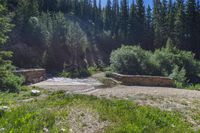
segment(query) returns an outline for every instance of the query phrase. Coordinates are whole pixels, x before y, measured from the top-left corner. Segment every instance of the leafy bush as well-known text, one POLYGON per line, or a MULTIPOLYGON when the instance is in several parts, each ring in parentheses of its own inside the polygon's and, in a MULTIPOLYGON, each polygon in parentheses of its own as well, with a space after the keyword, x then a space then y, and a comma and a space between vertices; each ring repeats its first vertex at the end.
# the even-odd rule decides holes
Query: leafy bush
POLYGON ((0 91, 6 91, 13 92, 17 92, 19 91, 21 86, 23 82, 23 78, 15 75, 16 74, 13 74, 11 70, 7 69, 8 70, 4 69, 4 70, 2 68, 0 65, 0 70, 1 68, 0 72, 0 91), (1 70, 2 70, 4 71, 2 71, 1 70))
POLYGON ((141 47, 135 46, 122 46, 122 47, 112 52, 110 59, 111 63, 111 66, 112 70, 120 73, 127 74, 148 74, 148 69, 151 53, 140 48, 141 47))
POLYGON ((102 70, 100 69, 102 68, 94 67, 88 67, 88 69, 87 69, 90 74, 92 75, 102 70))
POLYGON ((177 82, 184 83, 186 80, 186 76, 185 78, 186 74, 186 70, 184 68, 180 69, 178 68, 180 67, 176 66, 175 67, 172 72, 169 76, 170 77, 176 81, 177 82))
POLYGON ((105 74, 106 77, 112 77, 112 72, 110 71, 106 71, 105 74))
POLYGON ((58 74, 59 77, 74 78, 82 78, 91 76, 92 72, 91 74, 91 70, 90 72, 89 70, 85 68, 80 68, 82 69, 77 69, 67 72, 69 71, 64 71, 58 74))
MULTIPOLYGON (((13 70, 14 68, 11 64, 11 62, 7 59, 11 57, 12 57, 12 52, 2 51, 0 47, 0 87, 0 91, 10 91, 14 92, 19 91, 20 85, 21 87, 22 82, 21 78, 13 74, 13 70)), ((14 25, 10 24, 10 19, 5 14, 6 10, 4 6, 0 3, 0 38, 0 46, 2 46, 1 45, 5 44, 8 38, 7 35, 8 32, 11 31, 11 30, 13 26, 14 25)))
POLYGON ((200 71, 200 62, 194 59, 194 54, 190 52, 184 51, 182 51, 173 47, 173 48, 166 47, 159 50, 156 50, 153 55, 152 58, 157 62, 159 70, 158 71, 162 74, 160 75, 168 76, 173 73, 173 72, 177 66, 182 69, 185 69, 185 77, 190 81, 195 78, 198 77, 199 77, 200 71))
POLYGON ((200 74, 200 62, 194 59, 194 54, 190 52, 184 51, 182 51, 170 45, 167 45, 167 47, 160 49, 157 50, 153 53, 144 50, 137 46, 123 46, 120 48, 112 52, 110 60, 111 62, 111 67, 113 71, 124 74, 132 74, 137 75, 135 74, 143 75, 166 76, 172 77, 176 82, 184 83, 186 80, 193 81, 193 79, 198 78, 199 78, 200 74))
POLYGON ((23 82, 23 78, 18 76, 13 73, 13 72, 15 68, 11 63, 12 62, 7 59, 11 57, 12 57, 12 52, 2 51, 0 53, 0 91, 17 92, 19 91, 21 86, 23 82))

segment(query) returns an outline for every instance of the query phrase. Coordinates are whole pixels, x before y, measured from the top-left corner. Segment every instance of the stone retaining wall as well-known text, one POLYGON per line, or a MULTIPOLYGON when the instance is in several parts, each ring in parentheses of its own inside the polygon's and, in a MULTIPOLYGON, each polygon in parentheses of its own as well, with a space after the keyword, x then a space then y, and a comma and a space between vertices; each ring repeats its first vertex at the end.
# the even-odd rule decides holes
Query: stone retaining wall
POLYGON ((125 75, 114 73, 113 73, 109 75, 111 76, 111 77, 121 82, 123 83, 121 84, 128 85, 133 85, 150 86, 156 86, 165 87, 169 87, 173 86, 173 80, 171 78, 163 77, 155 76, 151 76, 135 75, 125 75))
POLYGON ((25 69, 21 70, 16 70, 15 73, 21 75, 25 78, 25 82, 28 83, 35 83, 45 80, 46 76, 46 72, 45 69, 25 69))

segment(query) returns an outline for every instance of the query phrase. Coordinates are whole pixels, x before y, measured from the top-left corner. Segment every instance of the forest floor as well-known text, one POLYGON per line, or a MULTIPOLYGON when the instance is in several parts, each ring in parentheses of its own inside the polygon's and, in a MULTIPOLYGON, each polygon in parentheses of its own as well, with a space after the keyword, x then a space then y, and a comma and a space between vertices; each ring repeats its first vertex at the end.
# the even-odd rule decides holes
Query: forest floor
POLYGON ((173 111, 181 113, 181 114, 185 120, 189 122, 194 128, 195 129, 200 129, 200 91, 171 88, 163 87, 156 87, 134 86, 125 86, 121 85, 98 87, 94 85, 102 85, 97 82, 96 83, 94 79, 104 79, 104 73, 98 73, 100 74, 93 75, 89 80, 89 81, 94 80, 94 84, 88 83, 90 84, 76 84, 78 85, 67 84, 64 82, 57 82, 53 81, 49 82, 45 81, 34 85, 35 86, 43 88, 47 90, 54 91, 58 91, 60 90, 65 91, 69 93, 82 94, 91 95, 99 97, 102 97, 110 99, 121 99, 133 101, 139 104, 140 105, 147 105, 160 108, 162 110, 169 111, 173 111))

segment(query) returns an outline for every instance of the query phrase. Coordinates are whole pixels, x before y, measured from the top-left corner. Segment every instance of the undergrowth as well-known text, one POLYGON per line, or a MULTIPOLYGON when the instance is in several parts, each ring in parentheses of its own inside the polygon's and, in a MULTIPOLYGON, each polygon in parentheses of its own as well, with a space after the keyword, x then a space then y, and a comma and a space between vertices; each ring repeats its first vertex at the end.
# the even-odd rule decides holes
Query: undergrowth
MULTIPOLYGON (((99 114, 101 121, 109 121, 110 124, 104 130, 109 133, 132 133, 134 132, 139 133, 146 132, 150 133, 161 132, 166 133, 192 132, 188 123, 184 122, 181 117, 178 113, 162 111, 156 108, 151 107, 147 106, 140 106, 130 101, 120 100, 109 100, 92 96, 76 95, 68 95, 63 92, 59 92, 53 93, 47 98, 42 100, 35 100, 31 102, 22 103, 22 104, 15 106, 15 104, 7 104, 11 109, 0 114, 0 129, 4 128, 6 132, 13 132, 17 133, 26 132, 42 132, 45 127, 51 132, 59 132, 62 127, 69 131, 70 126, 66 124, 64 128, 63 125, 58 124, 63 122, 61 121, 66 119, 69 113, 69 108, 76 106, 82 106, 86 108, 90 107, 99 114)), ((8 96, 7 99, 11 99, 16 98, 13 96, 8 96)), ((0 103, 1 103, 3 99, 0 99, 0 103)), ((6 98, 6 96, 3 97, 6 98)))

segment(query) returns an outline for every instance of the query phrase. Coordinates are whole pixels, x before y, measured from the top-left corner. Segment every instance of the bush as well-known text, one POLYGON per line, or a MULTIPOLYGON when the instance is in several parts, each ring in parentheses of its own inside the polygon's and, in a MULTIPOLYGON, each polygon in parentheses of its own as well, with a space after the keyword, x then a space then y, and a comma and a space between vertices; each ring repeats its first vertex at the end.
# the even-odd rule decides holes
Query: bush
POLYGON ((112 72, 110 71, 106 71, 105 74, 106 77, 112 77, 112 72))
POLYGON ((186 79, 186 70, 183 68, 179 69, 178 65, 177 67, 176 65, 172 72, 169 76, 171 78, 175 80, 176 82, 181 83, 185 83, 186 79))
POLYGON ((89 70, 85 68, 80 68, 82 69, 77 69, 67 72, 69 71, 64 71, 58 74, 59 77, 74 78, 82 78, 91 76, 92 73, 89 73, 92 71, 89 71, 89 70))
POLYGON ((163 49, 156 50, 151 58, 157 62, 159 70, 158 68, 158 70, 160 73, 160 75, 168 76, 173 73, 173 72, 178 65, 179 69, 183 69, 185 70, 184 74, 187 79, 191 82, 193 78, 199 77, 200 71, 200 62, 194 59, 194 54, 190 52, 184 51, 182 51, 173 47, 174 48, 165 47, 167 48, 161 48, 163 49))
POLYGON ((170 46, 160 49, 157 50, 153 53, 146 51, 137 46, 122 46, 122 47, 112 52, 110 59, 111 63, 111 67, 113 71, 123 74, 144 75, 163 76, 167 76, 171 77, 177 82, 184 83, 186 80, 193 81, 192 79, 197 78, 199 79, 200 73, 200 62, 194 59, 194 54, 190 52, 184 51, 182 51, 174 47, 170 46))
POLYGON ((23 78, 15 75, 10 71, 5 71, 3 72, 4 74, 1 73, 0 76, 0 91, 3 91, 16 92, 20 91, 20 88, 23 82, 23 78))
POLYGON ((140 48, 141 47, 135 46, 122 46, 122 47, 112 52, 110 59, 111 63, 111 69, 114 71, 124 74, 135 74, 133 75, 140 74, 148 74, 148 69, 151 53, 140 48))
POLYGON ((11 52, 7 52, 3 51, 5 52, 0 52, 0 91, 17 92, 19 91, 21 86, 23 82, 23 78, 18 76, 13 73, 13 71, 16 69, 14 68, 16 67, 12 66, 11 61, 7 60, 6 59, 12 56, 12 53, 11 52))

